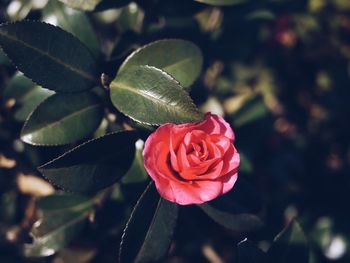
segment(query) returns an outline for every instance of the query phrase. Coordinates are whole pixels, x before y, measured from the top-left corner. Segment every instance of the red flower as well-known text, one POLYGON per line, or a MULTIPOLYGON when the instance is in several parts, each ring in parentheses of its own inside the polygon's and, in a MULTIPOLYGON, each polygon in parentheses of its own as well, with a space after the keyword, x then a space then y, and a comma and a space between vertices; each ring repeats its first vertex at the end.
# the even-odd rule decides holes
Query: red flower
POLYGON ((203 203, 211 200, 231 190, 237 179, 237 172, 240 160, 239 155, 233 144, 234 138, 234 134, 230 126, 222 117, 210 113, 206 113, 204 121, 196 123, 188 123, 179 125, 171 124, 166 124, 159 127, 154 133, 150 135, 145 144, 144 153, 144 164, 148 173, 155 182, 156 187, 161 196, 168 200, 182 205, 203 203))

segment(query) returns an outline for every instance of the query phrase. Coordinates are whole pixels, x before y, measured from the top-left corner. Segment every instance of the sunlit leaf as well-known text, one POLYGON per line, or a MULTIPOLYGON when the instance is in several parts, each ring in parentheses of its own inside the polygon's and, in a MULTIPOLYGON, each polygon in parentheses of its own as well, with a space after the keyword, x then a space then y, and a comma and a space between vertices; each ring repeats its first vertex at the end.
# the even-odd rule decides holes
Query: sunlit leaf
POLYGON ((198 77, 201 71, 203 60, 201 52, 198 47, 191 42, 178 39, 167 39, 165 40, 160 40, 149 44, 138 49, 131 54, 127 58, 121 66, 118 73, 121 73, 132 66, 145 65, 153 66, 162 70, 168 73, 184 87, 190 86, 198 77))
POLYGON ((114 106, 126 115, 139 122, 153 125, 157 125, 165 123, 177 123, 192 122, 201 120, 202 116, 194 104, 186 91, 168 74, 156 68, 148 66, 136 66, 128 68, 119 74, 110 85, 111 93, 111 98, 114 106))
POLYGON ((66 144, 85 138, 97 129, 103 117, 103 110, 100 101, 91 93, 80 93, 78 94, 56 94, 50 97, 38 106, 25 123, 21 133, 21 138, 24 142, 35 145, 57 145, 66 144))

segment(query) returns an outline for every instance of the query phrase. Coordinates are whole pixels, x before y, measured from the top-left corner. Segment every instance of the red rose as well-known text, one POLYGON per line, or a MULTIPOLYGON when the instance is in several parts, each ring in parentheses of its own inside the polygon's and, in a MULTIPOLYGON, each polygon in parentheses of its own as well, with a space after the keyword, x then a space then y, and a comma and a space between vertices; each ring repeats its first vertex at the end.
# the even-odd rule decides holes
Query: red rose
POLYGON ((150 135, 145 144, 144 153, 144 164, 148 173, 155 182, 156 187, 161 196, 168 200, 182 205, 203 203, 211 200, 231 190, 237 179, 237 172, 240 160, 239 155, 233 144, 234 138, 234 134, 230 126, 222 117, 210 113, 206 113, 204 121, 196 123, 188 123, 179 125, 171 124, 166 124, 159 127, 154 133, 150 135))

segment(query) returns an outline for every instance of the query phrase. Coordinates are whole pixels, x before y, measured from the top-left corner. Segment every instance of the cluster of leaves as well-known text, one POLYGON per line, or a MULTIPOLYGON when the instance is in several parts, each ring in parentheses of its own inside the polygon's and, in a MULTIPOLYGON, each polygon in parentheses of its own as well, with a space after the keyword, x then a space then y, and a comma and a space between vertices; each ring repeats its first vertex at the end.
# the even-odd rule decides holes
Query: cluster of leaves
MULTIPOLYGON (((160 40, 139 48, 130 54, 113 74, 115 78, 109 83, 109 76, 104 73, 92 50, 72 34, 58 27, 42 22, 30 20, 19 21, 0 25, 0 45, 5 53, 13 63, 24 75, 18 74, 13 78, 5 94, 7 99, 25 96, 29 92, 34 92, 37 100, 30 105, 32 112, 28 115, 21 132, 21 138, 25 143, 37 146, 56 146, 75 143, 90 137, 98 128, 108 109, 108 100, 119 111, 133 120, 145 125, 158 125, 166 123, 183 123, 201 121, 202 115, 191 99, 187 91, 200 74, 203 60, 201 52, 197 46, 188 41, 177 39, 160 40), (107 92, 100 93, 99 88, 107 92)), ((139 137, 135 131, 117 131, 86 141, 52 160, 37 168, 52 184, 65 191, 90 195, 111 186, 123 177, 131 166, 135 155, 135 142, 139 137)), ((120 262, 153 262, 163 259, 169 248, 176 223, 178 212, 177 205, 160 198, 154 187, 150 183, 137 203, 125 228, 120 249, 120 262)), ((30 232, 33 236, 33 243, 25 246, 25 255, 33 257, 50 255, 70 242, 81 230, 81 226, 91 211, 94 201, 73 195, 57 195, 38 200, 38 210, 42 213, 30 232)), ((204 211, 219 222, 237 231, 249 231, 262 223, 256 216, 237 211, 230 213, 223 211, 213 204, 200 206, 204 211)), ((73 7, 89 10, 95 9, 98 3, 75 3, 67 1, 73 7)), ((23 106, 16 114, 22 116, 23 106)), ((233 206, 228 201, 224 207, 233 206)))
MULTIPOLYGON (((342 138, 342 134, 333 136, 325 126, 332 121, 319 104, 331 105, 334 115, 345 116, 349 112, 344 103, 334 106, 333 101, 347 93, 328 95, 333 85, 330 76, 338 71, 344 83, 349 83, 343 66, 350 57, 343 31, 348 28, 348 5, 346 0, 325 1, 319 0, 295 1, 210 0, 178 1, 165 0, 135 1, 122 0, 56 1, 4 1, 0 19, 18 22, 4 22, 0 27, 0 46, 5 54, 0 53, 1 75, 7 87, 2 93, 0 141, 4 147, 3 152, 24 151, 17 160, 24 159, 31 173, 35 173, 33 166, 57 189, 51 195, 35 199, 34 216, 30 211, 32 199, 27 200, 25 214, 18 215, 14 206, 22 201, 14 189, 1 188, 0 207, 4 212, 0 222, 20 217, 22 236, 29 231, 32 238, 15 238, 26 259, 51 256, 58 252, 65 262, 78 261, 79 249, 88 256, 80 262, 115 262, 118 252, 120 262, 149 262, 162 261, 170 251, 176 257, 178 253, 188 254, 190 262, 214 261, 212 249, 228 254, 227 261, 248 262, 324 262, 334 239, 330 224, 324 229, 320 216, 329 215, 321 210, 312 212, 328 183, 318 190, 300 171, 300 155, 309 155, 305 141, 317 141, 312 134, 320 130, 327 145, 331 136, 342 138), (242 162, 239 181, 232 192, 211 202, 199 206, 181 207, 160 198, 143 167, 141 142, 160 124, 199 121, 205 111, 223 114, 236 130, 242 162), (306 209, 301 222, 309 228, 306 236, 297 221, 290 220, 297 214, 293 206, 306 209), (302 88, 312 84, 315 77, 315 102, 289 99, 312 96, 302 88), (324 40, 322 24, 334 29, 329 42, 324 40), (325 65, 312 72, 303 72, 304 65, 325 65), (254 181, 265 195, 261 197, 247 181, 254 181), (327 66, 328 54, 337 66, 334 70, 327 66), (230 241, 220 247, 213 244, 215 239, 230 241), (203 245, 203 252, 196 252, 191 243, 203 245), (246 238, 261 241, 258 246, 246 238), (316 253, 310 250, 310 241, 316 248, 316 253), (300 118, 305 110, 311 115, 300 118), (208 254, 206 240, 211 240, 208 254), (112 245, 113 252, 103 250, 112 245), (274 235, 284 229, 270 244, 274 235), (19 72, 15 71, 8 60, 12 62, 19 72), (18 135, 25 145, 17 140, 18 135)), ((0 254, 3 240, 7 243, 14 231, 0 224, 0 254)), ((329 167, 336 167, 338 153, 333 152, 329 167)), ((0 183, 8 179, 0 174, 0 183)), ((312 168, 313 174, 321 174, 312 168)))

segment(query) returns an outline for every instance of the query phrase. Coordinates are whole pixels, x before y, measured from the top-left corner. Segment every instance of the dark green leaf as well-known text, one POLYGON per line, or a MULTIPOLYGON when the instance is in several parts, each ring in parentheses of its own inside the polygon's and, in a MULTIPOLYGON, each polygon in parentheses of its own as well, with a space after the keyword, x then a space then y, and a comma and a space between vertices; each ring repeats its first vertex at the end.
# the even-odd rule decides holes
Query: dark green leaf
POLYGON ((93 203, 91 199, 83 196, 73 194, 65 193, 59 193, 55 194, 41 198, 37 201, 37 207, 40 211, 43 216, 51 216, 56 213, 67 212, 84 212, 89 210, 93 207, 93 203))
POLYGON ((178 207, 176 204, 160 198, 152 182, 150 183, 136 205, 126 226, 122 239, 120 250, 119 261, 122 263, 127 263, 132 262, 136 263, 157 262, 163 259, 169 248, 176 223, 178 214, 178 207))
POLYGON ((9 66, 11 65, 11 63, 6 55, 3 51, 4 50, 0 49, 0 65, 9 66))
POLYGON ((121 66, 118 73, 121 73, 132 66, 145 65, 153 66, 162 70, 168 73, 184 87, 190 86, 196 79, 199 75, 201 71, 203 61, 202 54, 198 47, 191 42, 178 39, 168 39, 154 42, 140 48, 133 52, 124 62, 121 66))
POLYGON ((193 0, 195 1, 211 5, 222 6, 236 5, 239 4, 249 1, 250 0, 193 0))
POLYGON ((261 208, 261 197, 257 196, 256 190, 242 179, 238 179, 233 189, 228 193, 212 201, 199 205, 202 210, 217 223, 231 230, 239 232, 247 232, 255 230, 263 225, 260 219, 256 214, 261 208))
POLYGON ((80 93, 78 94, 55 94, 47 99, 36 108, 34 112, 30 115, 23 128, 21 134, 21 138, 24 142, 35 145, 59 145, 71 143, 81 139, 85 138, 97 129, 103 117, 103 109, 100 102, 94 94, 90 93, 80 93))
POLYGON ((241 263, 264 263, 266 259, 266 254, 262 251, 255 245, 251 242, 249 240, 245 239, 238 244, 238 262, 241 263))
POLYGON ((29 244, 25 244, 24 249, 26 256, 33 257, 41 257, 53 255, 58 250, 69 244, 80 232, 84 226, 87 217, 93 206, 93 202, 89 199, 84 197, 64 194, 57 194, 52 196, 44 197, 38 201, 38 208, 41 213, 37 222, 32 226, 31 234, 33 237, 33 243, 29 244))
POLYGON ((49 1, 47 5, 43 11, 43 18, 46 22, 51 24, 56 25, 67 31, 71 33, 76 37, 90 49, 96 57, 99 55, 100 49, 98 40, 94 30, 86 14, 80 11, 72 9, 65 5, 56 1, 49 1))
POLYGON ((18 68, 28 77, 43 87, 62 92, 74 92, 86 90, 91 88, 98 82, 99 74, 98 68, 96 62, 91 53, 81 42, 72 35, 55 26, 40 22, 27 20, 18 22, 2 24, 0 27, 0 45, 4 51, 18 68))
POLYGON ((125 184, 134 183, 139 183, 147 181, 148 175, 144 167, 143 156, 142 157, 143 146, 143 142, 142 140, 138 140, 135 145, 136 145, 136 148, 134 160, 131 167, 130 168, 126 175, 122 178, 121 182, 125 184))
POLYGON ((115 107, 128 116, 139 122, 153 125, 157 125, 165 123, 182 123, 198 121, 202 120, 202 115, 193 103, 187 92, 168 74, 156 68, 148 66, 135 66, 127 69, 120 73, 113 81, 110 86, 111 92, 111 98, 115 107))
POLYGON ((74 192, 87 193, 95 192, 111 185, 123 176, 127 172, 131 165, 134 157, 135 142, 137 137, 135 132, 126 131, 122 132, 112 133, 99 138, 87 142, 77 147, 48 163, 38 168, 49 181, 65 190, 74 192))
POLYGON ((310 258, 310 251, 307 239, 301 227, 297 221, 293 220, 282 232, 277 235, 268 253, 269 258, 270 262, 289 263, 302 262, 308 263, 310 258))

